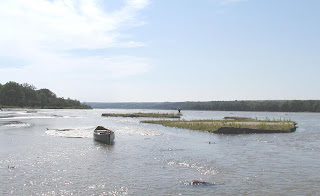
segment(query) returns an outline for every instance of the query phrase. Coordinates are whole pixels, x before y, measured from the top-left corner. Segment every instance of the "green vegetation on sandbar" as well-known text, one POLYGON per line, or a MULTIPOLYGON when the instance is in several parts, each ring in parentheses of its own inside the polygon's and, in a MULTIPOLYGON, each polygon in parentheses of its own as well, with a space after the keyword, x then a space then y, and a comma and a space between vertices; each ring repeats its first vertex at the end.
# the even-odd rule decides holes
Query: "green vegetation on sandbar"
POLYGON ((70 98, 66 99, 57 97, 57 95, 48 89, 41 89, 37 90, 34 86, 26 83, 24 84, 20 84, 12 81, 7 83, 3 85, 0 83, 0 107, 19 108, 31 108, 54 109, 91 109, 91 107, 80 103, 80 101, 71 99, 70 98))
POLYGON ((242 119, 238 120, 189 120, 191 121, 185 120, 156 120, 140 121, 143 123, 147 123, 158 124, 169 127, 173 127, 193 130, 197 130, 210 132, 215 133, 233 134, 250 133, 283 133, 294 132, 296 129, 296 123, 292 121, 286 120, 261 120, 247 119, 245 120, 242 119))
POLYGON ((179 118, 183 115, 180 113, 128 113, 124 114, 110 113, 103 113, 102 116, 107 117, 137 117, 154 118, 179 118))

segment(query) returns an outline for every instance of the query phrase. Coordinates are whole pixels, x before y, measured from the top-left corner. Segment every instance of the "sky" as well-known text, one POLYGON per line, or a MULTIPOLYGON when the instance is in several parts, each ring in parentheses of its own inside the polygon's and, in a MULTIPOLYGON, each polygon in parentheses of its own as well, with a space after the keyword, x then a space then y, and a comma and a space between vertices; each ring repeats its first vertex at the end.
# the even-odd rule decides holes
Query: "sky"
POLYGON ((4 84, 9 81, 32 84, 38 89, 48 88, 60 97, 76 99, 85 102, 140 102, 195 101, 246 100, 299 100, 320 99, 320 1, 315 0, 302 1, 298 0, 148 0, 12 0, 0 2, 0 83, 4 84))

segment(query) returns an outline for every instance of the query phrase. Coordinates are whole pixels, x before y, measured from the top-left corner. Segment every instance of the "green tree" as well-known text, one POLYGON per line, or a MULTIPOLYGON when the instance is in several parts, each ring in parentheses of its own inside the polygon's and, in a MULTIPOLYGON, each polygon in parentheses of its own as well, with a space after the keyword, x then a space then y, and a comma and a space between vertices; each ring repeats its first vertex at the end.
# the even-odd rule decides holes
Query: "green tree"
POLYGON ((2 103, 1 100, 1 94, 3 86, 0 82, 0 107, 2 103))
POLYGON ((23 90, 25 95, 25 105, 34 107, 35 106, 39 104, 39 100, 38 95, 35 90, 36 88, 32 85, 30 85, 26 83, 25 83, 21 86, 23 86, 23 90))
POLYGON ((12 81, 5 84, 4 85, 0 84, 0 105, 7 106, 16 106, 23 107, 25 106, 30 107, 53 108, 90 108, 89 106, 83 105, 77 100, 58 98, 55 93, 54 93, 48 89, 42 89, 38 90, 32 85, 25 83, 21 85, 21 84, 12 81))
POLYGON ((3 86, 1 92, 1 101, 2 105, 15 106, 24 106, 25 100, 25 96, 23 91, 23 87, 19 84, 15 82, 9 82, 4 85, 3 86))

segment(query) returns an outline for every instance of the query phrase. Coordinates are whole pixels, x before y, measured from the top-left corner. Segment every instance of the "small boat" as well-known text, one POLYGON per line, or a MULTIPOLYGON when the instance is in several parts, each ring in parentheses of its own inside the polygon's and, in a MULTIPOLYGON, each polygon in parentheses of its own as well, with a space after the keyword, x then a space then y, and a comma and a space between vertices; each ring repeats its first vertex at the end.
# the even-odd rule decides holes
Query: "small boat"
POLYGON ((93 139, 99 142, 104 143, 109 145, 112 144, 115 138, 115 136, 114 132, 102 126, 98 126, 94 131, 93 137, 95 138, 93 139))

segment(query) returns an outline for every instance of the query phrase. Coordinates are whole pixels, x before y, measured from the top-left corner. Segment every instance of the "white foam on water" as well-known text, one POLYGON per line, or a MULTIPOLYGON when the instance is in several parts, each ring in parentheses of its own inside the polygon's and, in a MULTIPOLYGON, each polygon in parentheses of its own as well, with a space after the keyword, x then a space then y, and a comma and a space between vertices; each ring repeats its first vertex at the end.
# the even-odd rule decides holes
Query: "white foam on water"
POLYGON ((83 118, 85 117, 73 116, 61 116, 64 118, 83 118))
POLYGON ((50 129, 44 132, 48 135, 58 137, 76 138, 92 138, 93 136, 93 131, 95 127, 77 127, 79 128, 61 129, 50 129))
POLYGON ((167 161, 167 164, 171 166, 174 165, 175 165, 188 168, 194 169, 200 172, 201 172, 202 175, 215 175, 219 172, 217 170, 211 167, 203 166, 197 163, 189 163, 186 161, 182 162, 172 161, 167 161))
POLYGON ((159 136, 164 134, 161 132, 148 129, 133 127, 135 128, 129 127, 124 127, 124 128, 119 130, 120 135, 121 134, 126 134, 127 136, 127 134, 131 135, 136 134, 146 136, 159 136))
POLYGON ((9 127, 29 127, 33 124, 27 123, 7 123, 9 124, 5 124, 4 126, 9 127))
POLYGON ((48 119, 59 118, 63 118, 63 116, 57 115, 41 112, 34 112, 28 113, 25 111, 17 111, 15 112, 11 111, 7 113, 4 113, 0 114, 0 119, 12 120, 27 119, 48 119))
POLYGON ((7 119, 47 119, 58 118, 55 116, 14 116, 16 117, 6 118, 7 119))
POLYGON ((22 112, 15 112, 15 114, 23 114, 23 115, 28 113, 25 111, 22 112))

